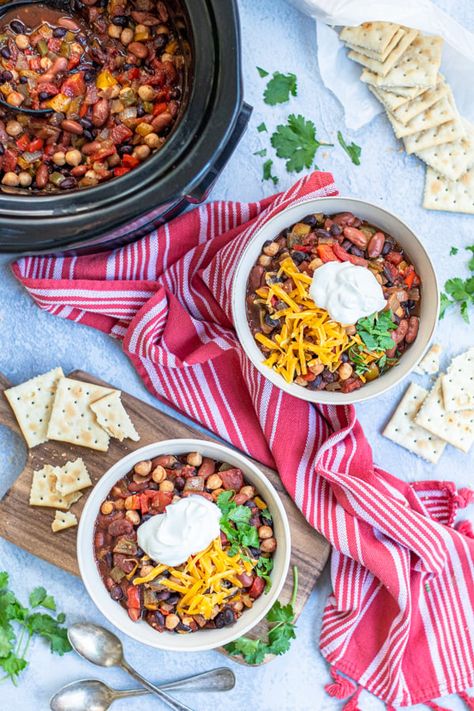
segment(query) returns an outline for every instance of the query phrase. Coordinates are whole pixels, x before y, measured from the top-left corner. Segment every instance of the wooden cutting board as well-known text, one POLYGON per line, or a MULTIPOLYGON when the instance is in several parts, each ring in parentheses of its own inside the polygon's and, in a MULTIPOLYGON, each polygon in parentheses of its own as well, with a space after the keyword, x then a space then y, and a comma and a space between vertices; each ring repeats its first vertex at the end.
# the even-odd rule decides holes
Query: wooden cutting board
MULTIPOLYGON (((77 527, 57 533, 52 533, 51 524, 54 517, 54 509, 30 507, 28 503, 33 470, 42 469, 45 464, 62 465, 69 460, 82 457, 94 483, 117 461, 131 451, 151 443, 173 438, 195 438, 210 440, 216 439, 203 434, 169 416, 146 403, 122 391, 122 401, 141 438, 139 442, 111 440, 108 452, 99 452, 86 448, 55 441, 49 441, 29 450, 25 467, 12 486, 0 502, 0 535, 18 546, 72 574, 79 575, 76 553, 76 539, 77 527)), ((292 553, 290 570, 281 597, 282 601, 287 602, 291 596, 293 585, 291 570, 293 565, 298 565, 299 585, 296 606, 296 615, 300 614, 327 560, 330 548, 328 542, 310 527, 285 490, 277 473, 257 462, 258 467, 266 474, 279 493, 288 516, 292 535, 292 553)), ((18 424, 2 391, 11 385, 0 373, 0 423, 21 435, 18 424)), ((70 377, 110 387, 112 386, 84 372, 76 371, 70 377)), ((91 488, 85 490, 84 495, 71 509, 79 517, 91 488)), ((266 624, 263 620, 249 635, 255 637, 265 635, 266 624)))

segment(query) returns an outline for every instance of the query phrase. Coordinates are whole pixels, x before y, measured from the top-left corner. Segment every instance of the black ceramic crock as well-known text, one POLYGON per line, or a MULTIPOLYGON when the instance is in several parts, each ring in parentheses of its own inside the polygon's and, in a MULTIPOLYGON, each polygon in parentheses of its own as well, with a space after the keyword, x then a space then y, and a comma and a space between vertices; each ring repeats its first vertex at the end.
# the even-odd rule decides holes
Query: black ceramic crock
POLYGON ((128 174, 92 188, 56 194, 29 194, 1 185, 0 196, 0 252, 95 251, 131 241, 183 210, 188 205, 205 199, 216 178, 232 153, 247 124, 252 109, 242 99, 240 55, 240 34, 236 0, 175 0, 172 4, 175 24, 182 35, 183 46, 188 48, 183 113, 168 141, 160 151, 128 174))

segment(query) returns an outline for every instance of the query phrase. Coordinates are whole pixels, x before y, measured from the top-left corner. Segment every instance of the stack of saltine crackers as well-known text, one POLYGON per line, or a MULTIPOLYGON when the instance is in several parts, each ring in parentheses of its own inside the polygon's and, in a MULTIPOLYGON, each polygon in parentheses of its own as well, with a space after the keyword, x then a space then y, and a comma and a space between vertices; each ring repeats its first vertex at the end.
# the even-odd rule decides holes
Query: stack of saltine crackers
MULTIPOLYGON (((439 460, 448 443, 463 452, 468 453, 474 441, 474 347, 453 359, 446 372, 438 375, 430 392, 415 383, 410 384, 396 410, 383 433, 388 438, 412 452, 433 463, 439 460)), ((420 364, 422 371, 433 375, 437 374, 439 367, 439 346, 433 346, 420 364)))
POLYGON ((416 30, 387 22, 368 22, 356 27, 343 27, 339 37, 349 49, 348 57, 364 66, 360 78, 382 104, 397 138, 402 139, 407 153, 414 154, 427 165, 424 200, 423 205, 426 209, 474 213, 474 126, 459 115, 450 87, 439 73, 443 41, 441 37, 422 34, 416 30))

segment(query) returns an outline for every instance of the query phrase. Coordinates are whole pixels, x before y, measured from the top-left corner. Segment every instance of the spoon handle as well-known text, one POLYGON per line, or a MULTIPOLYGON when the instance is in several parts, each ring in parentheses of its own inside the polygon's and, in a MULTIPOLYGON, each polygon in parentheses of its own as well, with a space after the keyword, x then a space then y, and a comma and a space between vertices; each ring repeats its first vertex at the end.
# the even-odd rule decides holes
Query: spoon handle
MULTIPOLYGON (((180 690, 183 691, 193 691, 197 692, 202 691, 210 692, 221 691, 228 691, 234 688, 235 684, 235 675, 229 668, 221 667, 206 672, 183 678, 179 680, 160 685, 160 689, 164 691, 180 690)), ((133 690, 116 691, 116 698, 123 698, 144 695, 150 693, 147 689, 135 689, 133 690)))
POLYGON ((140 674, 124 660, 123 660, 120 666, 131 676, 143 686, 158 697, 171 708, 177 711, 191 711, 193 710, 167 694, 158 687, 151 683, 140 674))

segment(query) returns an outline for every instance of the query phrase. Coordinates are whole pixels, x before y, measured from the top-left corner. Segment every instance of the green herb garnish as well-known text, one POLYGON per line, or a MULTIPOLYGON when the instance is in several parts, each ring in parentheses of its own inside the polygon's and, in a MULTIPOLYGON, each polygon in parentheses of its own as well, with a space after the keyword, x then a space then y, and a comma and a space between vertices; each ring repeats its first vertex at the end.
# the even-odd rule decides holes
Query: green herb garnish
POLYGON ((368 351, 384 351, 389 350, 396 345, 390 335, 390 331, 396 330, 397 325, 392 319, 391 311, 383 311, 361 319, 357 322, 356 329, 368 351))
POLYGON ((250 508, 242 505, 238 505, 231 500, 235 493, 232 489, 220 494, 217 500, 217 504, 221 510, 220 528, 225 534, 230 544, 229 555, 234 556, 243 548, 259 548, 259 543, 258 532, 255 526, 248 524, 252 514, 250 508))
POLYGON ((451 255, 449 256, 453 256, 456 255, 459 251, 458 247, 452 246, 449 253, 451 255))
MULTIPOLYGON (((441 320, 445 316, 447 309, 456 304, 459 306, 460 313, 465 322, 469 324, 469 307, 474 304, 474 244, 464 248, 472 253, 467 265, 471 275, 465 279, 458 277, 453 278, 446 281, 444 287, 444 292, 441 292, 440 299, 440 313, 439 317, 441 320)), ((450 249, 452 254, 455 248, 450 249)))
POLYGON ((265 123, 263 122, 257 126, 257 131, 260 132, 267 132, 268 129, 267 128, 265 123))
POLYGON ((258 664, 264 661, 267 654, 281 655, 289 650, 292 639, 296 638, 295 627, 295 606, 298 588, 298 568, 293 566, 293 592, 290 602, 283 606, 278 600, 265 617, 270 624, 267 640, 258 639, 254 640, 247 637, 242 637, 226 646, 225 648, 231 655, 240 655, 248 664, 258 664))
POLYGON ((290 172, 300 172, 305 168, 311 168, 316 152, 321 145, 330 146, 334 144, 319 142, 316 138, 316 129, 313 122, 305 119, 302 115, 298 115, 290 114, 287 125, 279 125, 271 138, 271 144, 275 149, 278 157, 286 159, 286 169, 290 172))
POLYGON ((270 105, 275 105, 289 101, 290 96, 297 96, 297 80, 296 75, 291 73, 285 74, 278 72, 274 72, 271 79, 268 83, 264 93, 264 102, 270 105))
POLYGON ((269 159, 263 163, 263 173, 262 180, 271 180, 275 186, 279 181, 278 177, 274 176, 272 173, 273 160, 269 159))
POLYGON ((267 149, 265 148, 262 149, 257 151, 252 154, 255 155, 262 157, 265 157, 267 153, 267 149))
POLYGON ((351 159, 352 163, 359 167, 360 163, 361 147, 356 144, 352 142, 349 144, 346 143, 340 131, 338 131, 337 135, 338 141, 341 146, 351 159))
POLYGON ((353 365, 353 369, 358 376, 362 375, 369 370, 369 368, 364 359, 362 355, 364 349, 358 344, 352 346, 348 351, 348 354, 353 365))
POLYGON ((259 74, 259 76, 263 78, 269 75, 269 72, 262 68, 258 66, 256 68, 259 74))
POLYGON ((16 685, 19 676, 28 664, 26 654, 32 637, 36 635, 41 637, 49 643, 51 652, 62 655, 72 650, 68 640, 66 628, 61 626, 65 620, 65 615, 61 613, 55 616, 41 612, 33 612, 36 608, 40 607, 56 612, 56 604, 54 598, 48 594, 43 587, 38 587, 33 590, 29 597, 30 608, 24 607, 8 587, 9 581, 8 573, 4 571, 0 573, 0 666, 6 674, 0 681, 10 680, 16 685))
POLYGON ((256 567, 256 571, 259 577, 263 579, 266 582, 265 593, 268 592, 271 587, 272 583, 270 576, 270 574, 273 569, 273 558, 265 558, 264 556, 260 556, 256 567))

